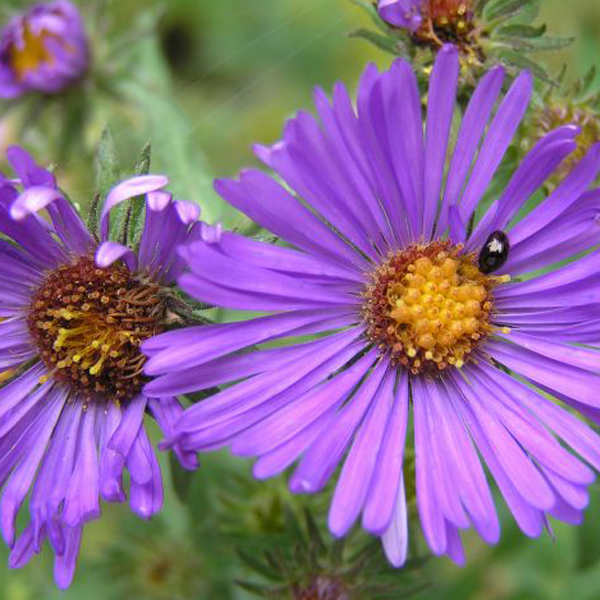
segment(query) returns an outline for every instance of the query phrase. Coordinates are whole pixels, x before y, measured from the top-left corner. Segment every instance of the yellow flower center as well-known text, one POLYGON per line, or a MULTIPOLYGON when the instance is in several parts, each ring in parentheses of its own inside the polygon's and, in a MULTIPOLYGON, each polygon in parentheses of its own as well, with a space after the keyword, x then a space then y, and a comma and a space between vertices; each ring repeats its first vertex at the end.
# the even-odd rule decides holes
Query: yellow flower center
POLYGON ((49 274, 33 297, 28 323, 30 331, 37 344, 42 358, 54 378, 87 395, 96 395, 123 400, 129 399, 138 393, 144 381, 142 371, 146 359, 139 349, 141 342, 163 330, 166 310, 159 286, 137 281, 123 264, 117 263, 106 269, 97 268, 92 257, 85 256, 72 265, 64 265, 49 274))
POLYGON ((12 45, 9 50, 9 59, 13 70, 18 80, 23 80, 29 72, 36 71, 42 64, 52 65, 55 60, 54 56, 49 52, 46 46, 46 42, 48 39, 56 36, 44 29, 34 34, 28 24, 25 24, 23 31, 23 41, 22 46, 12 45))
POLYGON ((460 368, 468 361, 479 342, 492 333, 491 316, 493 308, 492 288, 508 278, 485 275, 478 270, 475 254, 461 254, 462 246, 451 247, 450 243, 437 241, 427 245, 414 245, 393 255, 374 272, 372 284, 367 287, 363 315, 368 327, 367 336, 378 345, 382 353, 389 354, 394 362, 405 366, 413 373, 442 371, 450 365, 460 368))

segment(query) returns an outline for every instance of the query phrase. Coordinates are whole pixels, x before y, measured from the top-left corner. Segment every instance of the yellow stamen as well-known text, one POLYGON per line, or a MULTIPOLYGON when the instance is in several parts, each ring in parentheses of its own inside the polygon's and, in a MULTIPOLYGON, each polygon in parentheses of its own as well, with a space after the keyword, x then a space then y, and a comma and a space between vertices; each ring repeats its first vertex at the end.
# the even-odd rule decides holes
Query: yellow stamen
POLYGON ((54 56, 48 51, 46 44, 47 40, 56 36, 44 29, 40 30, 39 32, 33 33, 29 25, 25 24, 23 31, 22 45, 20 47, 14 44, 9 48, 9 60, 18 80, 23 80, 29 72, 35 71, 45 64, 50 65, 54 64, 55 60, 54 56))

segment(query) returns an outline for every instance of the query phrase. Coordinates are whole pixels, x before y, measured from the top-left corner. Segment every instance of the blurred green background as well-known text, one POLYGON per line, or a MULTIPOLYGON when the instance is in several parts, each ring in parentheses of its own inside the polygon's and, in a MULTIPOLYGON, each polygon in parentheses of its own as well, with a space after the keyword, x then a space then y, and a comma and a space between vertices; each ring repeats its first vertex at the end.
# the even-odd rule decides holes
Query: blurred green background
MULTIPOLYGON (((209 219, 223 219, 229 226, 243 223, 239 216, 227 211, 210 189, 212 176, 230 176, 254 161, 250 148, 255 141, 269 143, 278 139, 285 119, 299 108, 310 108, 313 87, 318 84, 328 90, 338 78, 353 88, 367 60, 386 66, 391 59, 362 40, 350 39, 347 33, 367 23, 364 14, 348 0, 128 0, 105 3, 109 18, 106 35, 116 37, 147 28, 153 16, 160 15, 157 35, 147 33, 125 65, 137 83, 120 83, 120 91, 138 102, 136 108, 114 99, 97 104, 91 126, 84 133, 90 152, 68 157, 56 164, 62 187, 81 205, 88 204, 95 187, 91 153, 105 123, 110 124, 125 176, 144 142, 153 140, 153 170, 168 173, 179 196, 201 202, 209 219), (197 162, 186 160, 192 154, 197 162)), ((263 492, 247 488, 232 507, 225 497, 240 495, 235 483, 239 474, 249 476, 249 465, 220 454, 204 457, 202 469, 194 476, 185 506, 174 492, 168 474, 168 461, 163 457, 167 493, 163 515, 151 523, 141 523, 123 506, 106 507, 102 520, 87 527, 78 571, 73 588, 62 594, 51 583, 51 557, 48 551, 21 571, 11 572, 0 565, 0 600, 42 600, 61 597, 65 600, 226 600, 252 597, 231 585, 235 578, 252 578, 238 561, 234 547, 240 540, 234 524, 251 531, 276 527, 281 514, 280 498, 286 499, 283 481, 266 484, 263 492)), ((595 494, 583 528, 556 526, 554 536, 532 541, 522 536, 504 510, 502 539, 497 548, 489 548, 467 534, 468 566, 461 571, 444 559, 431 561, 425 568, 433 587, 418 598, 452 600, 600 600, 600 494, 595 494)), ((596 0, 543 0, 542 18, 553 34, 578 36, 573 47, 544 59, 551 74, 568 64, 570 78, 580 76, 600 60, 600 2, 596 0)), ((22 141, 17 116, 0 120, 0 147, 24 141, 44 163, 57 161, 45 140, 29 132, 22 141)), ((93 12, 98 2, 82 1, 83 11, 93 12)), ((5 565, 6 553, 2 544, 0 564, 5 565)), ((98 43, 110 46, 110 37, 98 43)), ((53 107, 57 120, 61 109, 53 107)))

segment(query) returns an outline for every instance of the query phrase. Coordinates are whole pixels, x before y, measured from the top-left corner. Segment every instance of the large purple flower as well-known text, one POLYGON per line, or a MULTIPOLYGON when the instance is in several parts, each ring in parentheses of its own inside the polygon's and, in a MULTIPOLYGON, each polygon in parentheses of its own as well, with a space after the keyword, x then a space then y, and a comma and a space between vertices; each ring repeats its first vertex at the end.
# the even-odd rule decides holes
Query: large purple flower
POLYGON ((15 17, 0 31, 0 98, 13 98, 31 91, 54 94, 63 90, 82 77, 88 68, 89 60, 89 45, 82 18, 76 6, 67 0, 54 0, 33 5, 26 13, 15 17))
POLYGON ((403 460, 410 411, 413 419, 417 502, 424 536, 434 553, 464 561, 459 531, 473 526, 489 544, 498 541, 500 528, 482 457, 524 534, 537 537, 548 525, 548 516, 578 524, 589 497, 586 489, 600 465, 600 437, 573 414, 575 410, 600 423, 600 353, 592 346, 600 341, 600 263, 598 251, 600 192, 588 190, 600 168, 600 145, 596 145, 542 204, 515 223, 516 215, 575 146, 576 127, 564 126, 550 133, 535 146, 485 213, 478 208, 529 103, 532 77, 523 72, 501 99, 504 71, 499 66, 485 75, 473 95, 459 127, 452 129, 459 65, 456 48, 446 46, 438 55, 431 78, 425 132, 416 77, 408 63, 399 59, 387 73, 368 67, 360 84, 356 112, 343 85, 335 85, 332 102, 318 89, 315 99, 320 122, 304 111, 288 122, 283 140, 270 147, 257 147, 257 155, 287 183, 285 187, 257 170, 245 170, 238 181, 219 180, 215 187, 229 202, 282 240, 274 246, 230 233, 188 245, 182 251, 190 270, 178 279, 182 288, 197 299, 229 308, 274 313, 242 321, 166 333, 142 343, 150 358, 145 371, 156 378, 145 387, 147 394, 166 397, 209 386, 234 383, 187 410, 177 424, 175 440, 187 450, 206 450, 228 446, 238 455, 258 457, 254 473, 259 479, 278 474, 299 459, 290 487, 298 493, 318 492, 343 462, 329 514, 330 530, 342 537, 361 514, 364 528, 382 538, 390 561, 397 566, 405 561, 407 544, 405 480, 414 476, 403 460), (562 267, 560 262, 583 253, 583 257, 562 267))
MULTIPOLYGON (((47 537, 56 555, 55 579, 60 587, 67 587, 73 576, 84 523, 100 516, 100 501, 124 502, 123 471, 130 472, 130 509, 147 519, 162 507, 161 473, 143 423, 145 411, 151 412, 167 437, 183 408, 174 397, 151 398, 142 392, 144 356, 139 351, 140 342, 165 328, 169 310, 167 287, 182 270, 182 261, 175 252, 176 245, 194 238, 199 231, 197 206, 172 200, 171 195, 161 190, 168 182, 164 176, 140 176, 120 183, 108 194, 101 214, 99 243, 58 188, 51 173, 35 164, 26 152, 13 146, 7 155, 19 179, 9 180, 0 174, 0 331, 0 371, 13 376, 0 384, 0 529, 11 550, 10 565, 17 568, 27 562, 47 537), (137 252, 108 239, 110 211, 119 204, 136 196, 145 196, 146 219, 137 252), (29 493, 29 523, 19 535, 15 530, 15 518, 29 493)), ((189 469, 197 467, 196 456, 176 447, 181 463, 189 469)))

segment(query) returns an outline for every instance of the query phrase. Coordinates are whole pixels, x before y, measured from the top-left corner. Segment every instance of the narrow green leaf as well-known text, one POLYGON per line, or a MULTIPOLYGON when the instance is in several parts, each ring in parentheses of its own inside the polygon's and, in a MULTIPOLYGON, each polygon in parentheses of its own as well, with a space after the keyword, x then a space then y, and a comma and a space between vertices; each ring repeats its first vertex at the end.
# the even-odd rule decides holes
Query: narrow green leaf
POLYGON ((500 53, 500 57, 505 60, 508 64, 516 67, 520 69, 524 69, 528 70, 536 77, 542 81, 556 87, 556 82, 552 80, 542 66, 529 59, 524 55, 514 51, 506 49, 500 53))
POLYGON ((107 125, 102 132, 98 147, 96 158, 96 190, 103 198, 107 193, 119 180, 119 175, 118 158, 114 141, 110 128, 107 125))
MULTIPOLYGON (((96 156, 96 191, 100 198, 101 205, 109 191, 119 182, 120 178, 119 161, 115 144, 110 128, 107 125, 102 132, 96 156)), ((124 220, 126 217, 126 208, 122 205, 117 205, 111 212, 111 218, 110 237, 113 239, 121 239, 124 226, 124 220)))
POLYGON ((576 37, 543 37, 543 38, 532 40, 533 47, 532 52, 549 51, 554 51, 563 49, 571 45, 575 41, 576 37))
POLYGON ((268 587, 241 580, 236 580, 235 582, 237 586, 246 591, 250 593, 264 598, 269 598, 271 590, 268 587))
POLYGON ((144 146, 136 162, 134 169, 134 174, 140 176, 149 174, 150 170, 151 162, 151 143, 149 140, 144 146))
MULTIPOLYGON (((136 197, 131 201, 130 208, 130 244, 135 247, 140 241, 143 229, 145 212, 145 199, 142 197, 136 197)), ((149 175, 151 163, 151 142, 147 142, 143 148, 137 160, 134 169, 135 176, 149 175)))
POLYGON ((236 552, 241 561, 248 567, 271 581, 280 581, 280 574, 254 555, 237 547, 236 552))
POLYGON ((497 33, 498 35, 511 37, 532 38, 537 38, 542 36, 547 31, 547 26, 544 24, 538 27, 528 26, 530 25, 510 24, 498 28, 497 33))
POLYGON ((529 4, 530 4, 532 0, 498 0, 492 4, 488 5, 484 13, 486 20, 491 21, 504 21, 516 16, 529 4))
POLYGON ((396 56, 406 56, 407 52, 403 48, 404 44, 399 39, 381 35, 373 31, 363 28, 350 32, 349 36, 355 38, 361 38, 366 40, 373 44, 380 49, 386 52, 388 52, 396 56))
POLYGON ((87 227, 89 231, 96 235, 100 234, 99 233, 99 211, 101 199, 100 195, 96 193, 93 198, 90 208, 87 220, 87 227))
POLYGON ((520 52, 530 53, 552 51, 560 50, 565 48, 572 44, 575 38, 553 37, 545 37, 533 39, 529 39, 516 37, 498 36, 496 40, 511 48, 520 52))
POLYGON ((594 64, 587 72, 581 81, 580 89, 578 91, 580 94, 585 95, 590 92, 592 86, 596 78, 597 72, 597 68, 594 64))

